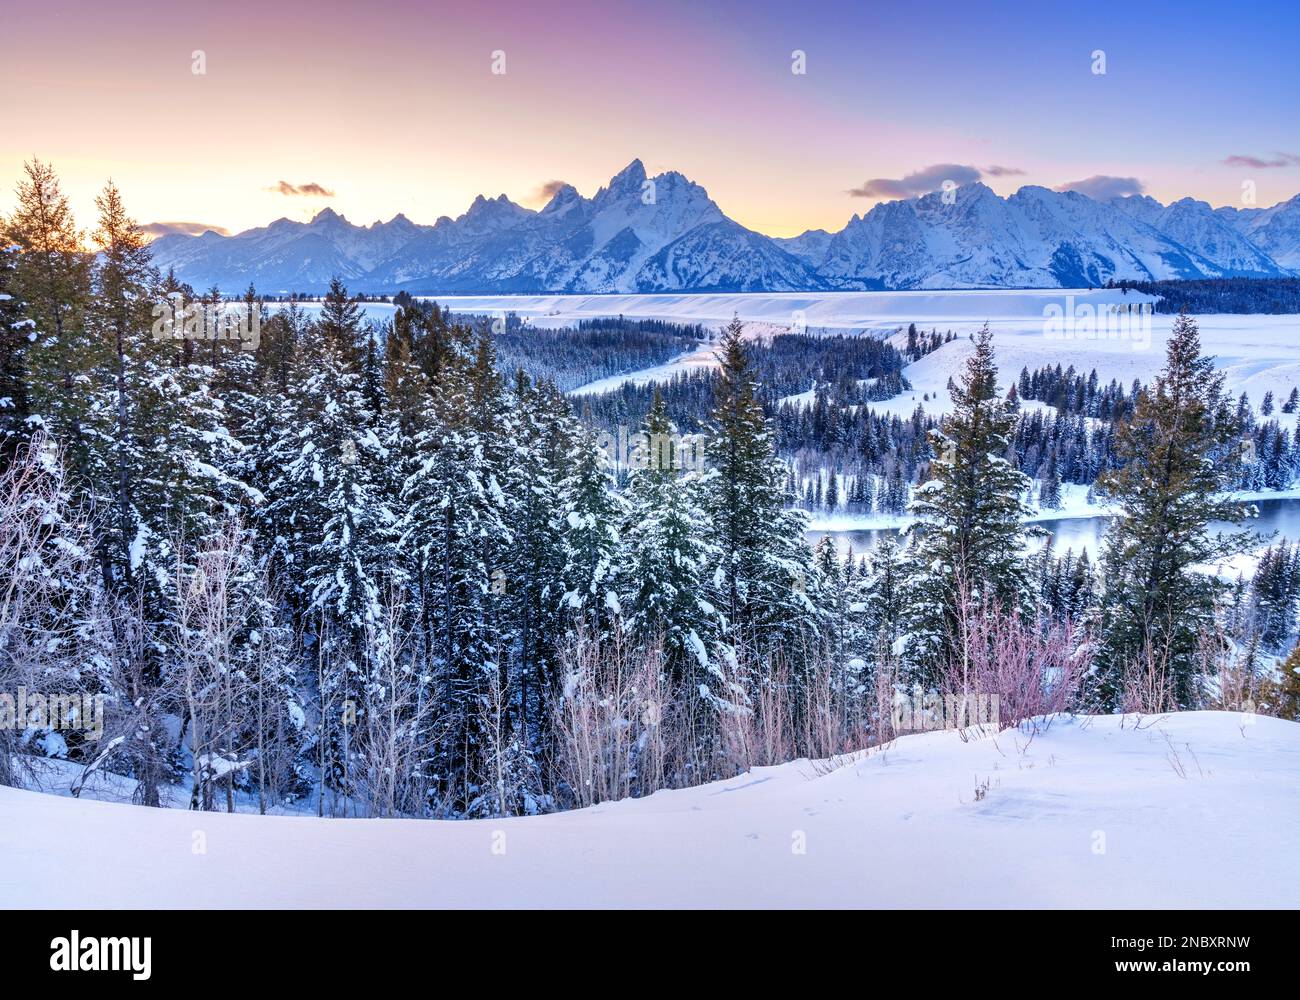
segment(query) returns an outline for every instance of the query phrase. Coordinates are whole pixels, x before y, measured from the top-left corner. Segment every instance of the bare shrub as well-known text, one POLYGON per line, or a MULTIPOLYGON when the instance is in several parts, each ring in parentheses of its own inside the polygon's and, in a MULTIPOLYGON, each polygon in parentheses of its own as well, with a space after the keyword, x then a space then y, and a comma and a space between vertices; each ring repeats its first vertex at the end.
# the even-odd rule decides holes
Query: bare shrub
POLYGON ((555 770, 574 806, 583 806, 634 795, 647 795, 668 784, 672 753, 680 752, 680 741, 670 736, 664 727, 664 682, 661 678, 663 655, 659 641, 632 649, 619 628, 608 638, 595 637, 584 627, 580 627, 559 649, 559 661, 565 687, 554 712, 557 738, 555 770))
MULTIPOLYGON (((102 692, 107 666, 99 618, 105 609, 95 579, 92 533, 84 515, 69 504, 61 456, 45 436, 37 432, 0 476, 0 690, 15 698, 19 686, 41 691, 91 695, 102 692)), ((15 718, 12 725, 0 727, 0 784, 15 785, 21 781, 19 753, 38 734, 27 726, 28 720, 15 718)))
POLYGON ((1148 636, 1139 658, 1126 665, 1123 674, 1123 686, 1121 696, 1121 710, 1124 714, 1155 715, 1178 710, 1170 664, 1169 649, 1157 645, 1148 636))
POLYGON ((1018 727, 1032 720, 1050 717, 1073 708, 1089 663, 1089 646, 1071 622, 1058 623, 1044 618, 1025 619, 1015 610, 1008 610, 990 597, 977 602, 958 601, 961 609, 954 655, 941 681, 946 706, 954 707, 958 730, 968 733, 964 719, 980 699, 996 699, 995 717, 999 727, 1018 727))
POLYGON ((382 595, 380 616, 365 623, 365 645, 369 653, 369 679, 359 755, 361 772, 357 780, 357 795, 370 816, 386 817, 418 813, 427 800, 428 785, 424 765, 433 751, 432 700, 426 696, 426 679, 421 675, 417 655, 416 615, 409 615, 401 587, 391 582, 382 595))

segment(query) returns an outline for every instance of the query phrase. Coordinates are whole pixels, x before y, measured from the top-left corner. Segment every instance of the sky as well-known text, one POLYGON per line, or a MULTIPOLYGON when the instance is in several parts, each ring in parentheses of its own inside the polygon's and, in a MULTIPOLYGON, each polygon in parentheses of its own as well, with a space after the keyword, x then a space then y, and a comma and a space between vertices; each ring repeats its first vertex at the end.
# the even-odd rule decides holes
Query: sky
POLYGON ((557 180, 590 195, 635 157, 653 174, 675 169, 705 187, 724 212, 757 232, 786 237, 810 228, 836 229, 877 202, 977 178, 1004 196, 1029 183, 1101 194, 1143 192, 1165 202, 1189 195, 1218 205, 1241 205, 1247 181, 1263 207, 1300 193, 1300 59, 1300 3, 1058 3, 686 2, 445 3, 441 0, 187 3, 176 0, 44 0, 0 9, 0 214, 9 211, 25 159, 52 161, 82 225, 93 229, 94 197, 110 176, 141 223, 185 223, 237 232, 282 217, 307 220, 327 205, 361 225, 402 213, 418 223, 461 214, 480 192, 539 209, 557 180))

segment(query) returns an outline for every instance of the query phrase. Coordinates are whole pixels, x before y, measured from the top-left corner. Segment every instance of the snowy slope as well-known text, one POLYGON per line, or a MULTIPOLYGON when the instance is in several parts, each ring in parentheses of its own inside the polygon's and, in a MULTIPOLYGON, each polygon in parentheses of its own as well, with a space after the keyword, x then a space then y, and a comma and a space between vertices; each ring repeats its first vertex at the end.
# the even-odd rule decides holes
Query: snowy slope
POLYGON ((11 907, 384 907, 427 906, 1286 907, 1300 899, 1300 861, 1293 844, 1300 813, 1300 724, 1226 713, 1185 713, 1157 718, 1060 719, 1033 739, 1012 732, 964 744, 952 731, 912 736, 826 772, 804 761, 755 771, 729 781, 556 815, 488 821, 328 820, 152 810, 0 788, 0 901, 11 907), (197 830, 206 839, 206 853, 193 853, 197 830))
MULTIPOLYGON (((1104 384, 1115 378, 1128 386, 1135 378, 1147 382, 1165 363, 1165 346, 1174 317, 1168 314, 1150 315, 1150 340, 1059 338, 1046 334, 1044 310, 1089 307, 1102 311, 1112 305, 1149 301, 1149 297, 1110 290, 1064 290, 908 292, 841 292, 816 294, 458 297, 438 298, 458 312, 516 311, 535 325, 561 325, 602 315, 655 318, 720 327, 736 314, 745 322, 762 328, 892 336, 914 321, 922 331, 954 332, 958 337, 904 370, 914 389, 887 401, 871 403, 872 409, 909 417, 919 403, 930 413, 945 412, 950 404, 946 387, 949 377, 958 373, 972 349, 967 335, 990 323, 1001 381, 1004 391, 1024 366, 1032 370, 1047 365, 1073 366, 1084 375, 1095 369, 1104 384)), ((1225 374, 1225 387, 1233 397, 1245 391, 1256 408, 1269 390, 1280 403, 1300 381, 1300 316, 1216 314, 1197 317, 1203 350, 1225 374)), ((711 362, 709 350, 674 364, 601 381, 600 391, 615 388, 620 380, 668 380, 680 369, 711 362)), ((1290 428, 1295 417, 1274 412, 1273 417, 1290 428)))
POLYGON ((1215 212, 1208 203, 1185 197, 1165 207, 1149 196, 1135 195, 1111 200, 1110 204, 1156 230, 1188 251, 1190 255, 1210 263, 1228 275, 1283 276, 1288 265, 1275 261, 1223 216, 1215 212))

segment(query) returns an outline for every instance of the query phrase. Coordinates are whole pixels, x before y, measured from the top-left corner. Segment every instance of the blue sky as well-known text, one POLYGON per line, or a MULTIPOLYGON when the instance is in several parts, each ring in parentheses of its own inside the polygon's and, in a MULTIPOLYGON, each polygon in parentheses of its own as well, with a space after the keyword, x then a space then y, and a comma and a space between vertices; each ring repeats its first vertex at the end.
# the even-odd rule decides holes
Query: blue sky
POLYGON ((587 195, 636 156, 652 171, 676 168, 698 182, 739 222, 777 236, 812 227, 836 228, 886 194, 961 168, 1005 195, 1028 183, 1057 187, 1099 176, 1166 201, 1189 194, 1217 205, 1239 204, 1247 180, 1264 206, 1300 192, 1300 5, 1292 3, 1069 4, 600 2, 465 4, 448 0, 378 0, 365 6, 334 0, 231 1, 215 7, 146 0, 107 5, 81 0, 51 0, 6 12, 7 61, 0 63, 0 85, 13 107, 0 134, 0 212, 25 159, 36 154, 55 163, 80 215, 90 214, 94 194, 111 174, 142 221, 191 220, 235 230, 281 217, 308 218, 327 203, 361 223, 403 212, 419 222, 462 213, 476 193, 503 194, 537 208, 550 181, 569 181, 587 195), (488 71, 492 52, 508 57, 506 74, 488 71), (191 72, 195 50, 206 53, 206 73, 191 72), (805 53, 806 73, 791 73, 795 50, 805 53), (1105 52, 1105 74, 1092 72, 1096 49, 1105 52))

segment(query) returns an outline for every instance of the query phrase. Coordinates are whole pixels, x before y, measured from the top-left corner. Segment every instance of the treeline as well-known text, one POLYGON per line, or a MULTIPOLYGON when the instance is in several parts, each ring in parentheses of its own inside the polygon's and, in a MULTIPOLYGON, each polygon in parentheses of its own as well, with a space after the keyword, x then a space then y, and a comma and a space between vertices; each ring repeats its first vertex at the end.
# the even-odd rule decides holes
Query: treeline
POLYGON ((1223 313, 1228 314, 1300 314, 1300 278, 1232 278, 1148 281, 1130 281, 1110 282, 1107 287, 1120 289, 1126 294, 1130 290, 1159 297, 1154 305, 1156 313, 1176 314, 1183 311, 1201 314, 1223 313))
MULTIPOLYGON (((147 246, 111 184, 100 198, 100 220, 88 249, 50 168, 34 162, 18 192, 18 211, 5 221, 4 358, 5 567, 23 598, 6 605, 2 685, 104 694, 109 704, 107 735, 97 743, 50 720, 3 728, 5 772, 40 748, 138 779, 137 800, 156 805, 167 782, 187 780, 197 809, 254 795, 262 807, 310 794, 320 812, 459 816, 524 812, 582 802, 598 787, 589 771, 617 765, 588 753, 614 726, 606 684, 632 684, 611 666, 624 651, 655 652, 643 685, 623 687, 658 733, 677 733, 657 779, 640 769, 637 787, 708 780, 750 765, 759 751, 735 730, 774 689, 772 664, 791 673, 781 698, 780 749, 834 752, 855 736, 844 715, 830 728, 814 723, 807 679, 825 664, 822 592, 798 516, 785 511, 784 470, 773 458, 738 323, 719 342, 725 358, 708 426, 709 473, 685 476, 673 461, 643 468, 622 491, 609 482, 607 457, 554 384, 500 371, 491 332, 456 323, 437 305, 408 301, 379 329, 364 323, 358 304, 336 280, 318 312, 266 309, 253 290, 231 307, 257 321, 258 337, 239 341, 208 338, 184 316, 158 326, 159 304, 197 300, 194 291, 152 268, 147 246)), ((671 433, 661 406, 645 418, 651 436, 671 433)))
POLYGON ((500 367, 507 371, 523 370, 534 380, 553 382, 562 392, 601 379, 663 364, 697 344, 708 335, 700 326, 670 324, 654 320, 583 320, 574 328, 548 329, 525 325, 507 315, 504 322, 497 321, 498 333, 494 326, 494 346, 500 367))
MULTIPOLYGON (((842 408, 892 398, 911 387, 902 374, 904 359, 895 348, 874 337, 862 336, 794 334, 779 334, 768 340, 746 341, 746 351, 756 379, 756 398, 769 418, 780 409, 785 398, 811 392, 816 396, 825 396, 828 406, 842 408)), ((679 372, 666 380, 651 384, 627 382, 607 392, 583 396, 582 409, 601 427, 638 426, 648 412, 657 393, 663 399, 671 419, 685 430, 699 430, 709 418, 718 373, 710 367, 700 367, 679 372)), ((784 451, 784 441, 777 444, 784 451)))

